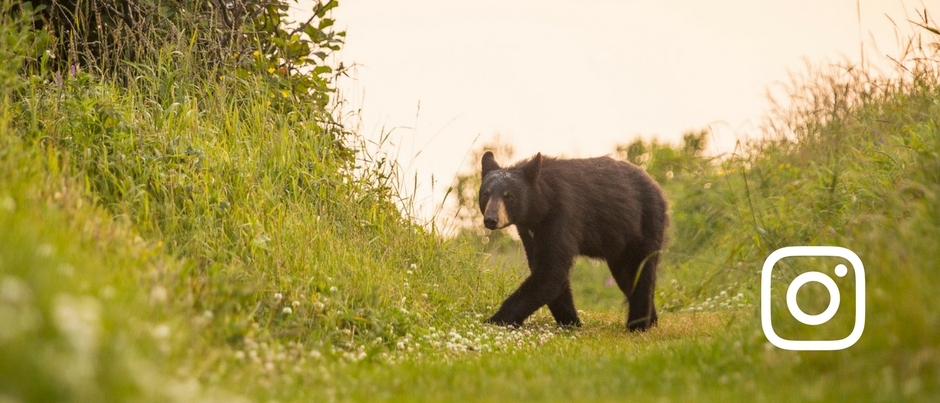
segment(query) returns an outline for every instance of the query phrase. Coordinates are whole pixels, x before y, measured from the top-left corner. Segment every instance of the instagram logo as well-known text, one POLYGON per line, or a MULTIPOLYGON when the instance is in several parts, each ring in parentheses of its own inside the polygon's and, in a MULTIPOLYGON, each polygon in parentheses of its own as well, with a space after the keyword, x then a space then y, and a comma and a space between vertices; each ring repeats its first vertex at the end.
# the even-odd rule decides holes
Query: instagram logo
MULTIPOLYGON (((816 351, 837 350, 848 348, 858 341, 864 329, 865 319, 865 274, 863 265, 859 257, 849 249, 833 246, 794 246, 777 249, 766 259, 763 265, 761 279, 761 321, 764 334, 771 343, 779 348, 787 350, 812 350, 816 351), (779 261, 788 257, 838 257, 846 260, 851 264, 854 274, 856 289, 856 311, 854 328, 848 336, 839 340, 790 340, 780 337, 773 328, 771 310, 771 276, 774 265, 779 261)), ((786 294, 786 305, 793 318, 804 324, 814 326, 826 323, 835 316, 841 301, 841 294, 833 278, 824 272, 810 271, 799 275, 789 284, 786 294), (823 312, 814 315, 805 313, 797 303, 796 296, 801 287, 810 282, 817 282, 825 286, 830 295, 829 305, 823 312)), ((849 269, 843 264, 837 264, 833 271, 836 277, 846 277, 849 269)))

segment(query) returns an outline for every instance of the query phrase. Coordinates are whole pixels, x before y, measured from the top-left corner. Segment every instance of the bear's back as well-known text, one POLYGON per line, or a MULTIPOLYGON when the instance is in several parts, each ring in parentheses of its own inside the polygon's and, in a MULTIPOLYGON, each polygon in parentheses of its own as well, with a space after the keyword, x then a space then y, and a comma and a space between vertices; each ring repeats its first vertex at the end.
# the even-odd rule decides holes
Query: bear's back
POLYGON ((539 182, 547 190, 545 194, 550 200, 552 214, 563 215, 575 228, 569 228, 578 235, 581 253, 590 256, 599 257, 612 249, 621 249, 629 242, 655 233, 659 238, 666 225, 666 206, 665 199, 659 187, 647 173, 635 165, 607 157, 583 159, 548 159, 543 161, 539 182))

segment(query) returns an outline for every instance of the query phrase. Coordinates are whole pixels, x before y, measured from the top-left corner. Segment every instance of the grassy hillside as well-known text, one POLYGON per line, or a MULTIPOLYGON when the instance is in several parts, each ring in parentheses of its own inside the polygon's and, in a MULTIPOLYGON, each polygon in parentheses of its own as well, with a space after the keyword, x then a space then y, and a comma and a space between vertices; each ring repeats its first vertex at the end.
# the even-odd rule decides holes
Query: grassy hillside
MULTIPOLYGON (((128 61, 100 68, 87 62, 53 63, 45 50, 53 39, 5 5, 0 24, 0 238, 0 402, 185 401, 617 401, 653 398, 670 401, 933 401, 940 397, 940 300, 934 290, 940 281, 937 241, 940 237, 940 57, 931 50, 940 37, 929 29, 913 41, 896 78, 878 78, 854 67, 813 70, 791 83, 790 99, 771 111, 763 138, 741 146, 733 155, 713 157, 703 154, 707 134, 690 134, 682 146, 639 142, 624 146, 618 155, 641 165, 662 183, 672 204, 673 229, 661 274, 658 303, 666 309, 659 327, 641 335, 623 332, 623 313, 615 287, 604 287, 605 267, 582 261, 575 270, 576 304, 585 311, 582 329, 559 329, 542 310, 521 330, 481 325, 527 271, 508 237, 486 244, 470 234, 447 240, 399 213, 392 162, 368 156, 337 122, 328 60, 296 54, 289 57, 311 70, 282 73, 284 47, 247 41, 244 49, 206 56, 202 24, 169 36, 158 30, 128 61), (759 308, 760 265, 770 252, 785 245, 842 245, 855 251, 865 263, 868 296, 865 334, 853 348, 832 352, 790 352, 771 347, 761 331, 759 308)), ((791 337, 841 338, 855 317, 842 315, 816 329, 785 320, 781 292, 776 290, 775 323, 791 337)), ((778 290, 808 266, 826 270, 833 261, 782 265, 773 285, 778 290)), ((813 288, 799 298, 811 311, 825 307, 829 298, 813 288)), ((839 311, 851 311, 856 289, 845 287, 839 311)), ((311 49, 329 53, 339 42, 319 42, 311 49)), ((330 33, 325 11, 313 25, 330 33)))
POLYGON ((298 94, 282 89, 283 81, 265 65, 200 71, 198 51, 185 41, 154 42, 155 52, 110 73, 76 63, 67 71, 21 68, 31 62, 42 64, 44 35, 32 33, 26 22, 4 13, 3 30, 18 46, 6 49, 0 125, 0 201, 3 319, 17 324, 4 334, 0 370, 3 395, 30 401, 70 400, 85 401, 122 400, 133 397, 190 401, 189 395, 223 382, 222 391, 258 397, 268 396, 272 383, 294 385, 295 379, 320 379, 321 359, 330 367, 345 362, 380 361, 397 353, 396 344, 438 322, 460 322, 496 301, 510 287, 503 274, 484 270, 482 256, 465 246, 443 239, 403 217, 394 204, 388 167, 358 151, 355 136, 339 130, 325 106, 310 101, 324 93, 298 94), (164 390, 164 385, 176 383, 185 390, 164 390))

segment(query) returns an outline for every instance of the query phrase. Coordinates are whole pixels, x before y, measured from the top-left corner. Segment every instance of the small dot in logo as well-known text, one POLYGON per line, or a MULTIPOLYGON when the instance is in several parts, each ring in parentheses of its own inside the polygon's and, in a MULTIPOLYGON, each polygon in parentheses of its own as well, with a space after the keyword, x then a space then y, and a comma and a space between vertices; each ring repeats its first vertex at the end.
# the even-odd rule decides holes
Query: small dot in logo
POLYGON ((835 274, 840 277, 845 277, 848 271, 847 268, 844 264, 840 264, 835 267, 835 274))

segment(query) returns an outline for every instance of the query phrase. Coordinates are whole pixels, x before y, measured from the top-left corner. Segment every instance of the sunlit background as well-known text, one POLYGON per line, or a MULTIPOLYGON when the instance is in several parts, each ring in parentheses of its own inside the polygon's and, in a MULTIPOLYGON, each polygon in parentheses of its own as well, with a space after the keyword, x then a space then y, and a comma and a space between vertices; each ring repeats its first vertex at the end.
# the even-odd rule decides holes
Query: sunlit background
MULTIPOLYGON (((346 44, 340 56, 345 65, 355 65, 350 77, 339 83, 348 122, 366 139, 378 143, 402 165, 405 191, 414 196, 418 217, 433 220, 456 173, 477 163, 465 160, 470 149, 499 135, 513 144, 520 159, 538 152, 559 156, 582 157, 604 155, 640 136, 677 142, 686 131, 708 129, 713 133, 708 150, 713 154, 732 152, 737 139, 760 135, 761 119, 768 107, 768 92, 780 92, 792 74, 804 71, 807 64, 861 64, 889 72, 893 67, 886 55, 898 55, 898 33, 907 34, 924 3, 887 0, 691 1, 638 0, 610 1, 503 1, 343 0, 333 14, 339 28, 347 31, 346 44)), ((312 7, 302 2, 297 8, 298 18, 312 7)))

